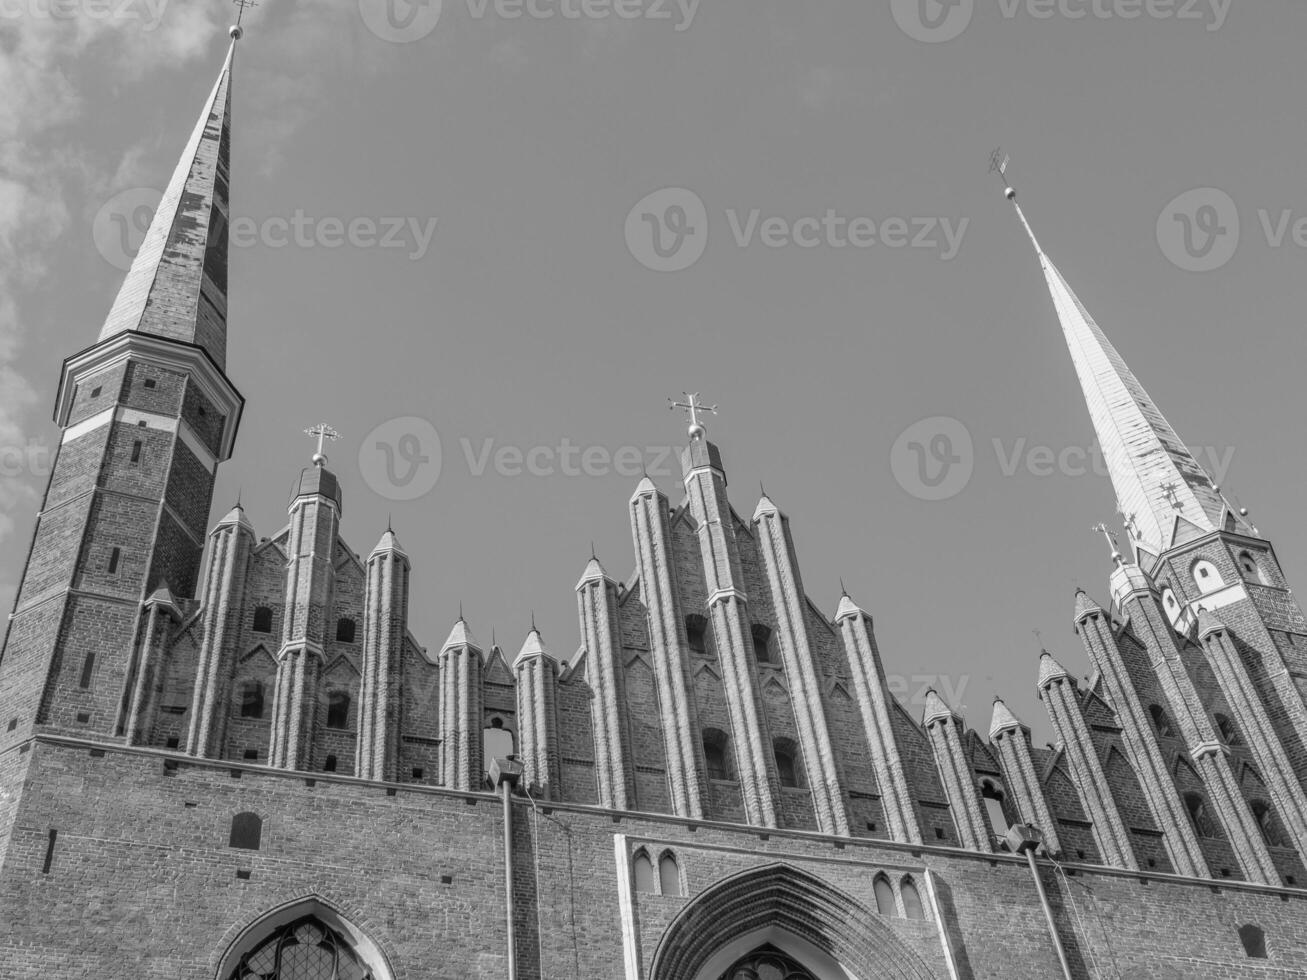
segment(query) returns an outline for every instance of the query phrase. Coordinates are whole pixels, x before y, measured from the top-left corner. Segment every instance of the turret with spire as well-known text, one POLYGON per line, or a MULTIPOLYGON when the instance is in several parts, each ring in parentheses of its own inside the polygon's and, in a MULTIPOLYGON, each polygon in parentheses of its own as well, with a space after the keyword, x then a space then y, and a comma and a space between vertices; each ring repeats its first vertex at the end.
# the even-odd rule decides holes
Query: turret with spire
POLYGON ((699 548, 704 570, 708 617, 721 668, 744 811, 749 823, 758 826, 777 826, 779 818, 779 785, 771 737, 761 697, 761 688, 752 647, 752 627, 732 512, 726 493, 726 477, 719 448, 707 439, 707 429, 699 413, 717 411, 699 403, 698 394, 686 393, 686 403, 673 403, 673 408, 682 408, 689 414, 688 443, 681 456, 688 507, 697 527, 699 548))

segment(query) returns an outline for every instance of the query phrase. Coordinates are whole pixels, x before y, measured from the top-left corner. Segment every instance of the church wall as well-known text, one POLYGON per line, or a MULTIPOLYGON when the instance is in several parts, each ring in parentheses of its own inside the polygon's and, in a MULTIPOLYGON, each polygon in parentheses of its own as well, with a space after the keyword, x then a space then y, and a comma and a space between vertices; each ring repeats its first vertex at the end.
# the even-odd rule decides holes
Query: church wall
MULTIPOLYGON (((7 814, 17 810, 0 886, 0 975, 17 980, 155 976, 178 980, 214 980, 217 959, 240 928, 283 903, 314 894, 340 910, 389 955, 398 980, 502 978, 505 929, 500 803, 490 794, 465 794, 181 759, 150 751, 41 740, 0 757, 0 844, 7 814), (258 851, 228 847, 231 816, 247 810, 264 818, 258 851), (48 873, 42 871, 52 828, 59 833, 48 873), (17 805, 12 790, 19 779, 28 787, 17 805)), ((645 971, 666 927, 690 901, 734 874, 779 863, 809 874, 857 900, 939 979, 949 975, 925 872, 930 870, 962 977, 1046 980, 1058 970, 1028 869, 1019 858, 716 825, 544 805, 517 799, 514 806, 516 881, 522 980, 550 977, 623 978, 623 907, 615 835, 624 835, 627 856, 638 846, 675 855, 686 896, 633 893, 630 921, 645 971), (884 870, 899 892, 908 874, 926 902, 927 920, 910 920, 877 912, 872 882, 884 870)), ((1307 953, 1307 892, 1072 866, 1067 880, 1045 870, 1045 884, 1074 967, 1086 976, 1090 964, 1132 978, 1293 977, 1307 953), (1248 923, 1265 929, 1271 960, 1245 959, 1237 930, 1248 923)))

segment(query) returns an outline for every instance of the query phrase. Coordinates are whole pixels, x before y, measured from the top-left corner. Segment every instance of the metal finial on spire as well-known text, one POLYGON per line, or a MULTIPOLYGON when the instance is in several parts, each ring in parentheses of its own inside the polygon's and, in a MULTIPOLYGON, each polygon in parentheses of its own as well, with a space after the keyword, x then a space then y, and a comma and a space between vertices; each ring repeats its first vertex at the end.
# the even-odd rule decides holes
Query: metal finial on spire
POLYGON ((241 24, 244 11, 247 7, 258 6, 257 0, 231 0, 238 8, 238 15, 235 23, 229 30, 229 34, 234 41, 238 40, 243 36, 244 30, 241 24))
POLYGON ((842 595, 845 597, 849 597, 849 594, 842 576, 840 578, 840 584, 842 595))
POLYGON ((536 624, 534 609, 531 609, 531 632, 538 632, 536 624))
POLYGON ((459 605, 459 622, 465 622, 463 606, 463 602, 460 598, 459 605))
POLYGON ((340 434, 329 425, 325 423, 320 423, 304 430, 304 434, 317 438, 317 450, 312 459, 313 464, 321 468, 328 460, 324 452, 324 441, 329 440, 334 441, 340 438, 340 434))
POLYGON ((706 438, 706 428, 699 416, 700 411, 717 414, 718 406, 705 406, 700 401, 700 393, 683 392, 686 402, 677 402, 672 398, 668 398, 671 410, 681 409, 687 412, 690 423, 688 429, 689 437, 693 440, 706 438))
POLYGON ((1103 534, 1109 544, 1111 551, 1111 558, 1118 567, 1122 567, 1125 564, 1123 556, 1120 552, 1117 539, 1115 533, 1104 523, 1100 522, 1090 530, 1103 534))
POLYGON ((991 154, 990 167, 990 172, 996 174, 1004 184, 1006 197, 1010 200, 1015 200, 1016 192, 1007 179, 1007 171, 1010 161, 1010 156, 999 147, 991 154))

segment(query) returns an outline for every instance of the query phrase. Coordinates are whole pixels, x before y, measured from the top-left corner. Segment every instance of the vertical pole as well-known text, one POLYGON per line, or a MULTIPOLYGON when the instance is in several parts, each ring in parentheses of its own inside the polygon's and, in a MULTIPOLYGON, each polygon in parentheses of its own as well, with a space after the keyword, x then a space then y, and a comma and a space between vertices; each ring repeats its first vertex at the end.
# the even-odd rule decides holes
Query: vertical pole
POLYGON ((1050 935, 1058 955, 1064 977, 1068 980, 1074 980, 1064 948, 1057 930, 1055 921, 1042 880, 1039 874, 1034 854, 1035 847, 1027 847, 1024 852, 1031 871, 1047 923, 1050 935))
POLYGON ((507 980, 516 980, 517 971, 515 945, 515 924, 513 890, 512 829, 512 806, 511 802, 512 780, 504 779, 499 782, 503 804, 503 838, 505 876, 507 940, 506 946, 507 964, 507 980))

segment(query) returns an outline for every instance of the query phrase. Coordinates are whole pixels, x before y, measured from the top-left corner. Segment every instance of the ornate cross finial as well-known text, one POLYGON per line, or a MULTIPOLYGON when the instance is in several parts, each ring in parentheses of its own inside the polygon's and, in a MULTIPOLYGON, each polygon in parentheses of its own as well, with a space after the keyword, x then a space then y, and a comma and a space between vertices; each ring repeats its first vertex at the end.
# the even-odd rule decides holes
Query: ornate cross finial
POLYGON ((321 467, 326 464, 327 458, 323 451, 325 440, 333 441, 340 438, 340 434, 329 425, 325 423, 320 423, 304 430, 305 434, 317 438, 317 450, 312 458, 314 465, 321 467))
POLYGON ((244 10, 248 7, 258 6, 257 0, 231 0, 238 8, 238 15, 235 24, 229 29, 229 33, 233 40, 239 40, 243 35, 243 27, 241 26, 244 10))
POLYGON ((690 423, 688 430, 691 440, 700 439, 706 437, 706 428, 699 416, 700 411, 717 414, 718 409, 716 405, 706 406, 700 402, 700 393, 683 392, 686 402, 678 402, 671 398, 669 400, 671 410, 681 409, 687 412, 690 423))
POLYGON ((1016 193, 1006 176, 1011 157, 1003 151, 1001 147, 994 150, 990 160, 990 172, 996 174, 1004 184, 1005 194, 1009 200, 1015 199, 1016 193))
POLYGON ((1103 534, 1107 541, 1111 550, 1111 558, 1119 568, 1124 565, 1124 559, 1119 550, 1118 543, 1115 533, 1104 523, 1099 523, 1092 528, 1093 531, 1103 534))
POLYGON ((1173 481, 1164 485, 1160 488, 1170 504, 1176 509, 1181 509, 1181 504, 1178 495, 1178 486, 1173 481))

